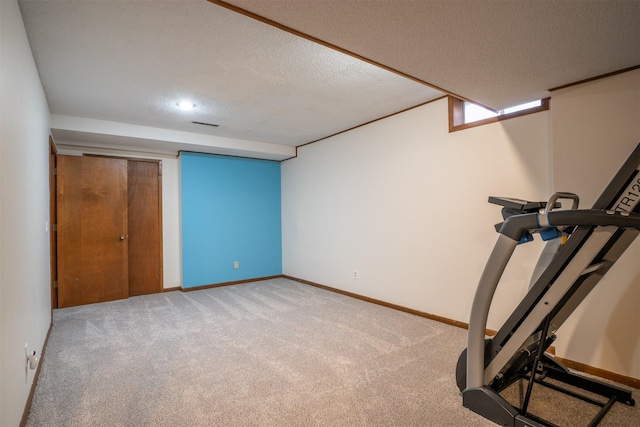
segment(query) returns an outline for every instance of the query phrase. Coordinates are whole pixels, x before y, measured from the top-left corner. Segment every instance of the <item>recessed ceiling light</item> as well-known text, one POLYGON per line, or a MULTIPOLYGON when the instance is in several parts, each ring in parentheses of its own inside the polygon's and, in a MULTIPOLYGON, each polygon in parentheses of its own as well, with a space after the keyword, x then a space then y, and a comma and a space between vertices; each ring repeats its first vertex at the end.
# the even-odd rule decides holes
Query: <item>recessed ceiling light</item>
POLYGON ((176 104, 181 110, 185 110, 186 111, 194 109, 196 106, 193 102, 184 100, 182 101, 176 103, 176 104))

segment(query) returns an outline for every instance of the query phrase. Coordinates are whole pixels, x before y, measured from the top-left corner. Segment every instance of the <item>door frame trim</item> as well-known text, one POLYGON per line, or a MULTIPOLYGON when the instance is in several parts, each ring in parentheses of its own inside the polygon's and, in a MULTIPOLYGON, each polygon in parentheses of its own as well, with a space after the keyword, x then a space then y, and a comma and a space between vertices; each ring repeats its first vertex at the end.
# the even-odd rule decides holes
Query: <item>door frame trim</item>
POLYGON ((57 148, 51 134, 49 137, 49 208, 49 229, 50 251, 50 276, 51 298, 51 306, 52 310, 58 308, 57 289, 55 285, 58 279, 57 274, 57 236, 56 232, 57 218, 57 176, 56 172, 57 158, 57 148))

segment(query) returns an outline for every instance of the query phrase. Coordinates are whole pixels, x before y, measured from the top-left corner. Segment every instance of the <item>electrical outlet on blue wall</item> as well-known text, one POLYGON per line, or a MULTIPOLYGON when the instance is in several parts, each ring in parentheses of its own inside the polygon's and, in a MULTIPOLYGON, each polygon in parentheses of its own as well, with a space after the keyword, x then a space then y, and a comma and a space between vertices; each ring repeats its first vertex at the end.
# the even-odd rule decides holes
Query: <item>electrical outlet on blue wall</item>
POLYGON ((278 275, 282 273, 281 210, 281 183, 279 162, 195 153, 180 153, 181 184, 183 287, 191 287, 278 275), (239 259, 244 260, 240 269, 239 259))

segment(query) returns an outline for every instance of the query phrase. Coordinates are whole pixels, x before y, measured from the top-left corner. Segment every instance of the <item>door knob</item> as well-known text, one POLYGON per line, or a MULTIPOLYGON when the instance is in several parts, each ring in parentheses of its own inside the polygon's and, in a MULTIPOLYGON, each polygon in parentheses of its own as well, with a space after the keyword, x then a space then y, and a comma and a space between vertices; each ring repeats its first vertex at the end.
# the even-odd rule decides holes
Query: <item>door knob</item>
POLYGON ((125 240, 125 234, 120 234, 120 240, 125 240))

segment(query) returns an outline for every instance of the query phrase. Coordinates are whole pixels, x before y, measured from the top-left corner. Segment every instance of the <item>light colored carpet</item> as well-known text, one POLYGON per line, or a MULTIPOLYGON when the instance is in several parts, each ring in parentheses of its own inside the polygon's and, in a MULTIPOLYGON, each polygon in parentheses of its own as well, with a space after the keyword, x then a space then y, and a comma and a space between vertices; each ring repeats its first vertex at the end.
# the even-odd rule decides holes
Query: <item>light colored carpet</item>
MULTIPOLYGON (((491 422, 464 408, 455 381, 455 365, 467 342, 464 330, 285 279, 271 280, 184 293, 174 292, 136 297, 113 302, 55 310, 54 324, 26 426, 493 426, 491 422)), ((629 414, 640 425, 638 409, 618 404, 602 425, 627 425, 629 414)))

